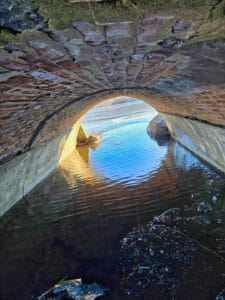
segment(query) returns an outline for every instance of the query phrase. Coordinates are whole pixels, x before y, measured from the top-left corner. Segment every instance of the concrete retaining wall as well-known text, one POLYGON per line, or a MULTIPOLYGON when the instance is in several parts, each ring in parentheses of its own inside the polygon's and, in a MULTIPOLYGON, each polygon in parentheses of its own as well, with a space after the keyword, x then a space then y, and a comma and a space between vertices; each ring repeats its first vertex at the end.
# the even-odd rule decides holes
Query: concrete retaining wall
POLYGON ((179 142, 184 146, 209 163, 224 172, 225 172, 225 128, 214 126, 201 122, 189 119, 167 114, 162 114, 162 115, 166 122, 172 136, 175 139, 179 142))
POLYGON ((27 194, 30 190, 46 177, 56 168, 58 164, 65 144, 70 132, 65 132, 65 133, 44 143, 33 149, 23 154, 0 166, 0 216, 2 215, 27 194))

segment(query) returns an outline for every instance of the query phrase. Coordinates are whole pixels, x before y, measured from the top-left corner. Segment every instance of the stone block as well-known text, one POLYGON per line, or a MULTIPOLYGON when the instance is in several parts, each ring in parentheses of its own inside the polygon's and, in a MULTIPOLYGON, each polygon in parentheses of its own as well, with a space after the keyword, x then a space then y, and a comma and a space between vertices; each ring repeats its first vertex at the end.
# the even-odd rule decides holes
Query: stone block
POLYGON ((105 41, 105 40, 102 35, 97 29, 95 25, 87 22, 74 22, 73 25, 74 28, 81 32, 81 33, 84 37, 84 41, 93 46, 95 46, 103 44, 105 41))
POLYGON ((40 40, 31 40, 30 42, 29 40, 29 45, 35 49, 37 51, 39 55, 47 57, 50 59, 55 60, 63 58, 65 55, 66 54, 54 47, 54 43, 52 46, 50 43, 40 40))
POLYGON ((107 41, 109 44, 113 44, 117 43, 121 40, 129 38, 132 38, 132 31, 131 26, 132 22, 120 22, 116 23, 109 23, 104 25, 105 33, 107 41))

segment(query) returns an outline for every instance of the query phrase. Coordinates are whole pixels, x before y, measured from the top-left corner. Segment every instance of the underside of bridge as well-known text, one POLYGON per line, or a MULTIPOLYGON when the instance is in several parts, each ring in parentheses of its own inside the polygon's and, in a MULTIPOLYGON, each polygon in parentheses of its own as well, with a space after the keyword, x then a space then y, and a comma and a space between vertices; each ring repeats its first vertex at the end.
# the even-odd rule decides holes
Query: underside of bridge
MULTIPOLYGON (((147 102, 163 115, 173 136, 191 150, 219 168, 225 171, 225 24, 224 17, 225 5, 223 1, 158 1, 160 5, 152 1, 122 1, 118 4, 107 1, 95 3, 70 3, 66 0, 59 3, 65 7, 61 22, 53 18, 48 9, 44 10, 42 1, 36 1, 40 8, 38 13, 46 21, 43 26, 33 24, 33 28, 22 28, 19 33, 13 32, 13 40, 3 42, 0 51, 0 122, 1 126, 0 155, 2 179, 0 185, 5 194, 0 204, 6 211, 15 199, 19 199, 56 166, 65 145, 74 140, 76 133, 76 126, 83 114, 99 102, 115 97, 122 96, 133 97, 147 102), (8 190, 18 182, 18 173, 21 179, 9 196, 8 190)), ((50 1, 45 1, 47 7, 54 4, 50 1)))

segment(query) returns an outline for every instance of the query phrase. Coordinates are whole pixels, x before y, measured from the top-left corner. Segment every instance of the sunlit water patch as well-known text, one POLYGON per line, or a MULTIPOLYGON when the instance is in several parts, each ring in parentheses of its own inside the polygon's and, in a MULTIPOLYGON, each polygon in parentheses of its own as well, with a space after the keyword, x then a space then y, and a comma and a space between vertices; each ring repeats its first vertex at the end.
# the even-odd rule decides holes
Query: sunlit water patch
POLYGON ((155 113, 143 103, 132 100, 106 106, 101 106, 90 112, 84 121, 84 128, 90 132, 101 132, 103 142, 96 148, 81 147, 75 152, 52 174, 42 182, 0 220, 1 245, 0 250, 0 299, 33 299, 64 278, 81 278, 86 283, 96 283, 107 288, 108 292, 102 299, 114 299, 118 300, 131 299, 214 299, 225 287, 225 176, 211 168, 177 143, 170 140, 161 147, 147 135, 146 128, 149 121, 155 113))

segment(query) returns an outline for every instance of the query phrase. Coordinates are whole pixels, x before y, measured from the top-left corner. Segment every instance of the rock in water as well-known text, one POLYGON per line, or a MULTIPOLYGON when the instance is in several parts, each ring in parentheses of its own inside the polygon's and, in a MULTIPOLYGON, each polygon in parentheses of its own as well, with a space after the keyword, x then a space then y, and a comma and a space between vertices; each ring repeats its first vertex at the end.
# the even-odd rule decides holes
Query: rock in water
POLYGON ((220 293, 215 299, 216 300, 225 300, 225 289, 223 289, 220 293))
POLYGON ((147 129, 149 133, 152 137, 165 137, 170 135, 169 131, 165 122, 161 115, 158 115, 154 117, 150 122, 147 129))
POLYGON ((212 207, 208 204, 204 202, 201 202, 198 206, 198 207, 197 211, 201 213, 206 213, 212 211, 212 207))
POLYGON ((10 30, 14 32, 21 32, 26 29, 30 29, 43 26, 44 22, 44 21, 43 17, 38 14, 37 10, 29 1, 25 0, 3 0, 5 1, 0 1, 0 28, 5 28, 10 30))
POLYGON ((101 139, 100 134, 87 134, 84 129, 82 125, 81 125, 78 132, 77 141, 76 146, 82 146, 91 145, 89 146, 96 144, 96 145, 100 143, 101 139))
POLYGON ((179 208, 172 208, 164 212, 160 215, 153 218, 153 223, 156 224, 161 224, 165 223, 167 224, 174 221, 174 220, 177 221, 181 214, 181 209, 179 208))
POLYGON ((103 295, 104 295, 104 291, 99 285, 95 283, 89 284, 83 284, 81 280, 82 279, 73 279, 75 280, 63 281, 56 285, 48 291, 36 299, 39 300, 61 300, 65 299, 86 300, 93 300, 103 295))
POLYGON ((157 142, 159 146, 163 146, 167 144, 168 144, 170 133, 164 120, 161 116, 162 115, 157 115, 151 120, 147 128, 147 133, 148 131, 149 136, 157 142))

